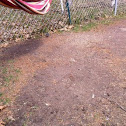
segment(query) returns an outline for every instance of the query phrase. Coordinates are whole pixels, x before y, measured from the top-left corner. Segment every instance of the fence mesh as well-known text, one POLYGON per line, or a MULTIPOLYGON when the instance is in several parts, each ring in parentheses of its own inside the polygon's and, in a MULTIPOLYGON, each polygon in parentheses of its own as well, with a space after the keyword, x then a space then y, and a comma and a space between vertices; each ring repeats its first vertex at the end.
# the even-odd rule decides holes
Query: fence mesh
MULTIPOLYGON (((62 12, 60 2, 60 0, 53 0, 49 13, 43 16, 41 15, 31 15, 23 11, 15 10, 3 7, 4 6, 0 6, 0 42, 8 41, 13 40, 26 39, 32 37, 34 37, 34 34, 38 33, 39 34, 46 32, 48 32, 48 30, 53 31, 56 29, 58 29, 63 27, 68 24, 68 17, 66 5, 66 0, 63 0, 63 5, 65 10, 63 14, 62 12)), ((107 15, 113 15, 114 7, 114 5, 112 8, 112 0, 69 0, 71 16, 72 23, 75 24, 75 23, 79 23, 92 19, 96 19, 99 17, 107 15)), ((118 0, 118 14, 126 13, 126 0, 118 0)))

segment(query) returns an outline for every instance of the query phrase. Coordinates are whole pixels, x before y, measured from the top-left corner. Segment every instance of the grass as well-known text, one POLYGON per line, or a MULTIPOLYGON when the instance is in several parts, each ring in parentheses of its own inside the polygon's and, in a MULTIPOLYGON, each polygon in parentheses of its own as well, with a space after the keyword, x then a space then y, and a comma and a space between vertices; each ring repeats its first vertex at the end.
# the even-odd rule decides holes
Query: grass
POLYGON ((78 32, 80 30, 80 26, 79 25, 75 25, 73 29, 74 32, 78 32))
POLYGON ((27 126, 26 122, 25 124, 24 122, 23 126, 27 126))
POLYGON ((103 20, 99 23, 105 25, 110 25, 112 22, 113 21, 107 20, 103 20))
POLYGON ((8 75, 10 76, 4 77, 4 79, 3 79, 5 83, 9 83, 13 80, 14 76, 12 75, 8 75))
POLYGON ((0 98, 3 94, 4 93, 0 93, 0 98))
POLYGON ((93 20, 91 22, 91 20, 87 23, 86 24, 80 23, 83 25, 77 24, 79 23, 75 24, 74 25, 73 31, 76 32, 85 31, 89 31, 93 29, 97 28, 97 26, 102 25, 109 25, 113 23, 115 21, 122 19, 126 19, 126 15, 125 14, 114 16, 110 18, 102 18, 102 19, 97 21, 93 20))
POLYGON ((83 26, 82 25, 82 29, 83 31, 87 31, 91 30, 91 29, 96 27, 98 25, 95 23, 91 22, 87 24, 83 26))
POLYGON ((6 93, 4 92, 8 92, 12 89, 10 87, 14 85, 14 84, 18 79, 18 77, 21 72, 19 68, 15 68, 14 65, 14 60, 8 60, 10 61, 6 61, 6 63, 0 64, 0 78, 1 82, 0 89, 1 90, 0 95, 0 104, 1 104, 5 105, 10 103, 11 99, 10 99, 6 97, 6 93))
POLYGON ((3 103, 1 104, 6 105, 10 103, 12 101, 8 98, 2 98, 4 99, 0 99, 0 103, 3 103))
POLYGON ((2 73, 5 74, 7 73, 7 68, 3 68, 2 73))
POLYGON ((82 25, 74 25, 73 31, 75 32, 84 31, 89 31, 94 28, 96 28, 98 24, 94 22, 92 22, 82 25))
POLYGON ((18 69, 15 69, 16 74, 17 73, 21 73, 21 70, 17 68, 18 69))

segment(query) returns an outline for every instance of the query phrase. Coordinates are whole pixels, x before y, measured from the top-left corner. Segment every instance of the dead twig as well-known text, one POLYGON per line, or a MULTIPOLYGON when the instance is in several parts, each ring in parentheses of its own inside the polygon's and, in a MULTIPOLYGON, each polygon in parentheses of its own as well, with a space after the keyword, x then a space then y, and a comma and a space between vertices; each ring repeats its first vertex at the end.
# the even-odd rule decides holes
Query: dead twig
POLYGON ((7 107, 8 106, 0 106, 0 111, 1 111, 7 107))
POLYGON ((109 99, 107 98, 108 101, 116 105, 122 110, 126 112, 126 109, 118 103, 115 101, 111 99, 109 99))

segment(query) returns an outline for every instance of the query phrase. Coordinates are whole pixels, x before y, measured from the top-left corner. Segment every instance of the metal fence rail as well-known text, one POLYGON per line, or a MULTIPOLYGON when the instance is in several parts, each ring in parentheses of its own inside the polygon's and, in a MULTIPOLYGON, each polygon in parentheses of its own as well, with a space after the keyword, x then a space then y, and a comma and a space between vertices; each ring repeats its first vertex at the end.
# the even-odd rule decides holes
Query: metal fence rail
MULTIPOLYGON (((53 31, 56 29, 64 27, 67 23, 68 25, 68 17, 66 5, 65 0, 63 0, 63 5, 65 10, 63 14, 61 8, 60 0, 53 0, 49 13, 43 16, 39 15, 31 15, 23 11, 15 10, 7 8, 0 6, 0 42, 9 41, 11 40, 26 39, 30 37, 34 37, 35 32, 36 33, 40 34, 44 32, 48 32, 48 30, 53 31)), ((79 23, 92 19, 97 19, 97 17, 99 17, 107 15, 113 15, 113 13, 114 7, 111 6, 112 2, 111 0, 69 0, 70 7, 71 19, 73 24, 78 23, 79 23)), ((126 13, 126 0, 118 0, 118 13, 116 14, 125 13, 126 13)))

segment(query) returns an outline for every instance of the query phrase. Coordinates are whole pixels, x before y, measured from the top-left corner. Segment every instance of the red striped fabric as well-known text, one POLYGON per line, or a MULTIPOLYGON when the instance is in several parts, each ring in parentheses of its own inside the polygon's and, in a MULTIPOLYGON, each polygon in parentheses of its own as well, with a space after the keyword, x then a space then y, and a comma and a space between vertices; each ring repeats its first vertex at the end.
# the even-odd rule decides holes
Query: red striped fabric
POLYGON ((17 9, 21 9, 31 14, 41 14, 41 15, 45 14, 49 11, 50 5, 52 1, 53 0, 33 0, 35 1, 31 0, 1 0, 0 3, 1 5, 11 8, 17 9))
POLYGON ((8 7, 16 9, 20 9, 20 7, 16 4, 14 0, 1 0, 2 4, 3 3, 8 7))

